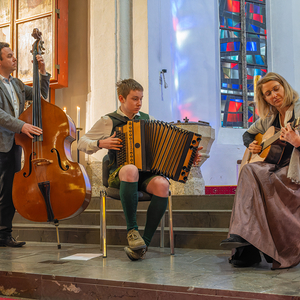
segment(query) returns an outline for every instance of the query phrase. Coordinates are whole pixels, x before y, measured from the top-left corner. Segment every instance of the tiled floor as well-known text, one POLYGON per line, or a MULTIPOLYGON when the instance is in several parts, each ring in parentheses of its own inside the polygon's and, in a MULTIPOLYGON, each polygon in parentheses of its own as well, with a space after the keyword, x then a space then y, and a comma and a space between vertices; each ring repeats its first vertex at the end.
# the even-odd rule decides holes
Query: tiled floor
MULTIPOLYGON (((108 247, 108 256, 105 260, 102 256, 85 261, 69 259, 62 259, 71 255, 83 253, 92 254, 101 254, 99 247, 94 245, 70 244, 62 244, 62 249, 58 250, 55 243, 42 243, 28 242, 24 248, 0 248, 0 271, 59 276, 66 276, 95 279, 111 280, 125 282, 132 282, 185 287, 189 289, 202 288, 252 292, 253 293, 300 296, 300 266, 289 269, 272 271, 270 265, 264 261, 255 267, 240 269, 232 267, 228 262, 230 251, 175 249, 175 256, 170 256, 168 248, 150 248, 144 260, 133 262, 128 259, 122 247, 108 247)), ((0 285, 0 292, 5 291, 5 287, 0 285)))

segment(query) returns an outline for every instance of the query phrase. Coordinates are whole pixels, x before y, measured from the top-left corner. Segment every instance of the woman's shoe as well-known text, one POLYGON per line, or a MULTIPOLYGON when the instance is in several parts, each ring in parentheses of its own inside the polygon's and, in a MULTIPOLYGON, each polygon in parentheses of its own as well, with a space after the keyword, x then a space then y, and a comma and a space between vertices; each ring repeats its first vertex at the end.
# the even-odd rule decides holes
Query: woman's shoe
POLYGON ((247 245, 249 246, 239 247, 235 249, 235 252, 229 260, 229 263, 238 268, 250 267, 256 264, 261 262, 261 255, 258 249, 256 248, 252 245, 247 245))
POLYGON ((250 243, 246 241, 246 240, 239 236, 234 234, 230 234, 230 237, 224 240, 220 243, 220 245, 223 249, 232 250, 230 249, 241 247, 250 245, 250 243))

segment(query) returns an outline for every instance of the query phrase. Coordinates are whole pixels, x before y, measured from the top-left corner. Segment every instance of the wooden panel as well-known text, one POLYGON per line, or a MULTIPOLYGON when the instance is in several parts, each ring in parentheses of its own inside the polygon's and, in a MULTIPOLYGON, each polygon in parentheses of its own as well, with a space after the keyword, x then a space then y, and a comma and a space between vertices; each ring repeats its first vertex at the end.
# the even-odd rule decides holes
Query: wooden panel
MULTIPOLYGON (((46 70, 51 74, 50 85, 51 89, 62 88, 68 86, 68 0, 39 0, 35 2, 29 2, 22 0, 14 0, 13 8, 14 12, 13 31, 14 38, 13 49, 16 54, 19 61, 17 74, 14 75, 18 77, 28 85, 32 85, 32 66, 31 62, 32 58, 29 51, 31 47, 31 34, 34 27, 39 28, 43 35, 45 51, 44 57, 46 64, 46 70), (35 5, 33 10, 29 5, 35 5), (17 12, 18 8, 22 11, 17 12)), ((55 94, 53 90, 51 94, 51 103, 55 103, 55 94)), ((1 31, 7 30, 4 26, 0 30, 1 31)))
POLYGON ((56 0, 56 9, 58 9, 60 13, 56 13, 55 22, 56 22, 55 27, 56 31, 55 48, 56 53, 55 65, 60 67, 55 69, 55 74, 51 80, 51 88, 59 88, 68 87, 68 0, 56 0))

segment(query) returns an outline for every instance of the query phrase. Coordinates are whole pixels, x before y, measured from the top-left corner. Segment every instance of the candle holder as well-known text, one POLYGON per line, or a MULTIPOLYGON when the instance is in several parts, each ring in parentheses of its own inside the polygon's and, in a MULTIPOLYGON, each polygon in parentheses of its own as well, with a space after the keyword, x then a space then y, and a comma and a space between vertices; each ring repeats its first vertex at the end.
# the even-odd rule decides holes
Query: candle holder
MULTIPOLYGON (((78 146, 78 142, 80 138, 80 131, 84 128, 76 128, 76 134, 77 132, 76 136, 77 140, 77 144, 78 146)), ((77 150, 77 160, 78 164, 80 160, 79 152, 78 148, 77 150)))

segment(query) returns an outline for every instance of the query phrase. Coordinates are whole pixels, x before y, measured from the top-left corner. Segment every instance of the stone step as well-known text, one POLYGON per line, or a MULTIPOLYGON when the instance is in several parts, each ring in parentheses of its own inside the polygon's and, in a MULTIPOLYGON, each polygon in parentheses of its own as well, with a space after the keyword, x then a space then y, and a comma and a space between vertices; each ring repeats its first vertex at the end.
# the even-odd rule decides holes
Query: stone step
MULTIPOLYGON (((228 228, 198 228, 174 227, 174 236, 175 248, 208 249, 221 249, 219 245, 221 241, 227 237, 228 228)), ((100 244, 100 231, 99 226, 94 225, 94 226, 79 225, 75 227, 71 225, 66 225, 60 224, 59 229, 60 243, 67 243, 100 244)), ((17 240, 44 242, 56 242, 57 240, 55 226, 51 224, 39 223, 33 223, 30 227, 26 224, 15 223, 13 232, 17 240)), ((126 235, 127 231, 125 226, 107 226, 107 245, 127 245, 126 235)), ((160 243, 160 228, 157 229, 150 246, 159 247, 160 243)), ((169 247, 169 237, 168 228, 165 228, 165 232, 164 236, 165 242, 165 247, 169 247)), ((140 227, 140 233, 143 234, 143 227, 140 227)))
MULTIPOLYGON (((205 195, 203 196, 173 196, 173 219, 175 247, 211 249, 219 249, 219 242, 227 237, 232 205, 233 205, 234 195, 205 195)), ((60 221, 59 230, 61 243, 82 243, 99 244, 100 240, 100 197, 93 197, 87 209, 77 217, 67 220, 60 221)), ((54 224, 33 222, 25 219, 16 212, 13 222, 14 234, 19 240, 47 242, 55 242, 57 238, 54 224)), ((107 198, 107 245, 127 245, 126 234, 126 224, 122 208, 121 201, 107 198)), ((150 202, 139 202, 138 206, 137 221, 142 234, 146 219, 146 211, 150 202)), ((160 228, 158 228, 151 244, 153 246, 159 246, 160 236, 160 228)), ((169 247, 169 235, 167 231, 165 233, 165 246, 169 247)), ((166 227, 168 227, 168 218, 166 215, 166 227)))
MULTIPOLYGON (((230 222, 231 210, 173 210, 173 227, 190 227, 223 228, 228 227, 230 222)), ((100 225, 100 209, 87 209, 78 216, 71 219, 60 221, 60 224, 77 225, 100 225)), ((106 217, 106 225, 126 226, 126 222, 123 210, 119 209, 108 209, 106 217)), ((137 210, 137 222, 138 226, 144 226, 146 222, 146 210, 137 210)), ((17 213, 16 212, 14 219, 14 223, 27 224, 35 224, 35 222, 29 221, 24 218, 17 213)), ((168 226, 168 211, 165 216, 166 226, 168 226)))
MULTIPOLYGON (((185 196, 179 195, 173 195, 172 198, 173 210, 207 210, 205 209, 211 210, 215 210, 213 209, 220 210, 224 209, 227 210, 231 210, 233 205, 234 195, 189 195, 185 196)), ((121 201, 110 198, 107 198, 106 204, 108 209, 122 209, 121 201)), ((100 198, 96 197, 93 197, 87 209, 100 209, 100 198)), ((143 209, 147 209, 149 204, 149 200, 145 202, 139 202, 138 208, 143 209)))

